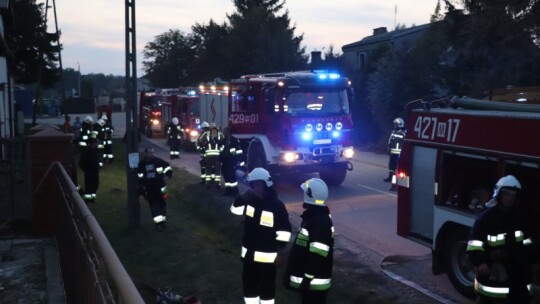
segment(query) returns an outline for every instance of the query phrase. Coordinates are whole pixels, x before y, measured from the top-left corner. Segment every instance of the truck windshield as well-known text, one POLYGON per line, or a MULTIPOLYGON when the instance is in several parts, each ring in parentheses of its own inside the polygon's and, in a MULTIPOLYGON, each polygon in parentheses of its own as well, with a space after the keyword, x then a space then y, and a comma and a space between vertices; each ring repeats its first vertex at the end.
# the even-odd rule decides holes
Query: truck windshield
POLYGON ((349 105, 346 88, 335 88, 307 89, 303 88, 301 89, 289 89, 284 92, 284 110, 287 115, 294 116, 319 116, 342 115, 349 114, 349 105))

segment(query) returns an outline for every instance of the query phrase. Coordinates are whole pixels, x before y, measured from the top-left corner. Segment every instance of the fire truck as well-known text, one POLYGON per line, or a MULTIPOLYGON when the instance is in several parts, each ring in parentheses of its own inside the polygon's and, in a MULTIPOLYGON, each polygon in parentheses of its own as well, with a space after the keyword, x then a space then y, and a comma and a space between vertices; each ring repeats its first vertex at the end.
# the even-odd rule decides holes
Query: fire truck
POLYGON ((163 130, 164 126, 162 118, 161 107, 161 103, 165 98, 160 91, 156 90, 152 90, 150 91, 141 91, 139 101, 139 126, 140 132, 145 134, 149 138, 153 137, 155 134, 159 134, 163 136, 163 130))
POLYGON ((353 125, 349 105, 352 94, 352 90, 348 79, 337 74, 320 71, 300 71, 283 73, 248 75, 232 80, 226 86, 202 87, 200 92, 201 120, 216 124, 221 127, 229 126, 236 137, 241 141, 247 161, 248 170, 257 167, 263 167, 274 173, 317 172, 328 185, 339 185, 344 181, 347 171, 353 169, 350 161, 354 153, 352 138, 353 125))
POLYGON ((180 88, 179 93, 168 95, 161 104, 162 119, 165 127, 171 122, 173 117, 177 117, 180 123, 184 128, 184 134, 183 143, 184 149, 190 150, 194 150, 196 141, 200 134, 199 101, 198 93, 196 89, 187 87, 188 88, 180 88))
POLYGON ((514 175, 522 184, 521 202, 526 210, 533 229, 533 239, 540 242, 540 186, 540 104, 522 104, 456 97, 432 102, 416 101, 409 103, 406 124, 407 131, 397 169, 398 201, 397 234, 424 244, 432 249, 432 269, 434 274, 446 273, 456 289, 465 296, 473 296, 474 270, 466 255, 468 236, 476 218, 492 195, 493 187, 499 178, 506 175, 514 175), (415 104, 422 107, 413 109, 415 104))

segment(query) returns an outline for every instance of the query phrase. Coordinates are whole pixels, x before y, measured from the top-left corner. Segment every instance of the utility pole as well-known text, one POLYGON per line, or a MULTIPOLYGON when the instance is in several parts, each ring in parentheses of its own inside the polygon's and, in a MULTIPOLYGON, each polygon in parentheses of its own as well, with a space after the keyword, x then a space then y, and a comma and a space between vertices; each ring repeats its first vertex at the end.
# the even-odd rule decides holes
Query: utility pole
POLYGON ((126 171, 127 175, 127 200, 128 222, 130 228, 140 228, 140 207, 137 192, 137 181, 136 170, 139 158, 138 147, 138 125, 137 102, 137 87, 136 64, 136 43, 135 0, 125 0, 125 41, 126 59, 125 66, 126 90, 125 92, 126 106, 125 110, 126 114, 126 149, 128 162, 126 171))

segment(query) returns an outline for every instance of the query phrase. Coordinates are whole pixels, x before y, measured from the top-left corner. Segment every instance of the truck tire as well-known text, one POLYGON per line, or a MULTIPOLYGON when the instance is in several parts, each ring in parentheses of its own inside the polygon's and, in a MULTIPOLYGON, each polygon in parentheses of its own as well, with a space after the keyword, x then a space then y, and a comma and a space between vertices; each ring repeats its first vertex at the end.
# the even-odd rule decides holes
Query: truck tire
POLYGON ((263 148, 262 147, 260 143, 258 143, 254 142, 249 145, 247 159, 247 163, 248 171, 250 172, 255 168, 260 167, 265 168, 267 163, 263 148))
POLYGON ((468 239, 468 232, 466 229, 462 229, 450 234, 445 242, 444 249, 445 254, 444 258, 445 268, 449 279, 456 290, 466 297, 471 298, 475 297, 474 290, 474 283, 475 271, 474 267, 466 255, 466 251, 468 239))
POLYGON ((322 180, 329 186, 336 186, 342 184, 346 177, 347 169, 347 167, 342 165, 336 166, 336 164, 332 164, 334 165, 329 165, 324 167, 319 171, 319 175, 322 180))

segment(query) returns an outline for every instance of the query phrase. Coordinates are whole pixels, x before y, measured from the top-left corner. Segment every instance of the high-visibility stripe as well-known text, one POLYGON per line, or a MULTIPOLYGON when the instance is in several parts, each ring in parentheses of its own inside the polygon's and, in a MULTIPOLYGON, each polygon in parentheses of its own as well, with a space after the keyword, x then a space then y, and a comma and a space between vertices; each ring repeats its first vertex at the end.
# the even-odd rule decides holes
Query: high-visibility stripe
POLYGON ((242 155, 243 154, 243 150, 242 149, 238 149, 237 151, 236 149, 236 155, 242 155))
POLYGON ((313 290, 326 290, 330 288, 331 286, 331 279, 329 278, 327 279, 313 279, 311 280, 310 289, 313 290))
POLYGON ((528 238, 524 240, 523 243, 525 246, 528 246, 533 244, 532 239, 530 238, 528 238))
POLYGON ((291 232, 285 231, 276 231, 277 236, 276 239, 276 240, 280 241, 287 242, 289 241, 291 236, 291 232))
POLYGON ((487 235, 487 240, 489 245, 494 247, 497 246, 501 246, 505 244, 506 244, 506 233, 500 233, 502 234, 494 235, 487 235))
POLYGON ((230 209, 231 213, 232 213, 236 215, 242 215, 244 212, 245 206, 243 206, 235 207, 234 204, 232 204, 230 209))
POLYGON ((156 224, 159 223, 164 222, 165 221, 165 217, 163 215, 159 215, 153 218, 155 224, 156 222, 156 224))
POLYGON ((143 177, 144 179, 144 173, 138 173, 138 175, 137 173, 138 177, 142 179, 143 177))
POLYGON ((476 250, 480 251, 484 251, 483 242, 478 240, 470 240, 469 242, 468 240, 468 245, 466 251, 476 251, 476 250))
POLYGON ((241 257, 244 258, 245 258, 247 252, 247 248, 246 248, 242 246, 241 251, 241 257))
POLYGON ((246 210, 246 215, 250 217, 254 217, 255 209, 253 206, 249 205, 247 205, 246 210))
POLYGON ((275 260, 277 256, 277 252, 265 252, 255 251, 254 254, 254 260, 255 262, 266 263, 273 263, 275 260))
POLYGON ((260 304, 275 304, 275 300, 274 299, 264 300, 261 299, 260 302, 260 304))
POLYGON ((328 245, 318 242, 311 242, 310 245, 309 251, 320 255, 327 258, 330 248, 328 245))
POLYGON ((83 146, 87 146, 87 143, 83 141, 79 142, 79 145, 85 147, 83 146))
POLYGON ((475 290, 479 293, 485 296, 493 298, 500 298, 498 299, 506 298, 509 292, 509 288, 507 287, 492 287, 480 284, 475 278, 474 286, 475 290))
POLYGON ((516 242, 522 242, 524 239, 524 235, 523 231, 519 230, 517 231, 515 231, 515 236, 516 242))
POLYGON ((244 297, 245 304, 259 304, 259 297, 244 297))

